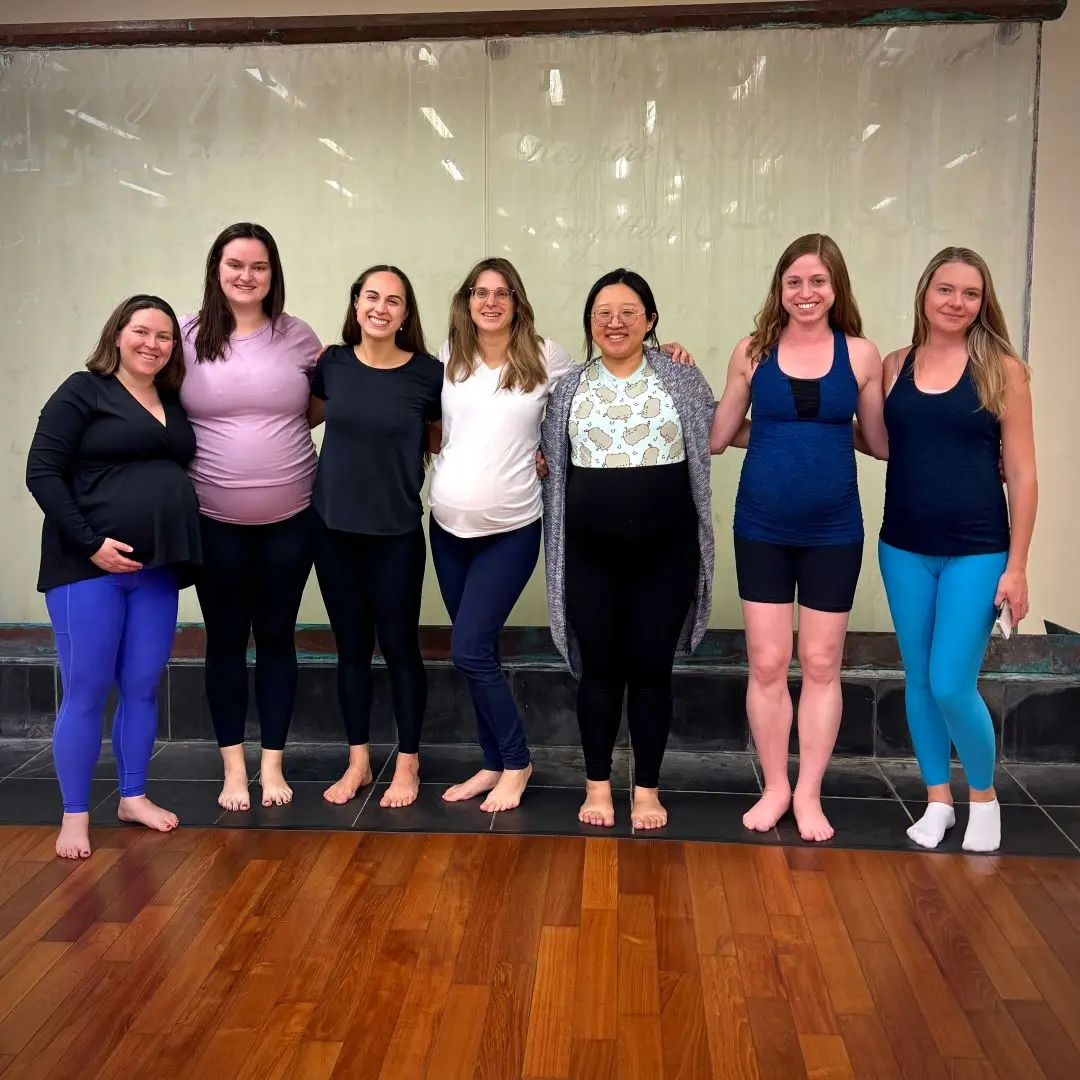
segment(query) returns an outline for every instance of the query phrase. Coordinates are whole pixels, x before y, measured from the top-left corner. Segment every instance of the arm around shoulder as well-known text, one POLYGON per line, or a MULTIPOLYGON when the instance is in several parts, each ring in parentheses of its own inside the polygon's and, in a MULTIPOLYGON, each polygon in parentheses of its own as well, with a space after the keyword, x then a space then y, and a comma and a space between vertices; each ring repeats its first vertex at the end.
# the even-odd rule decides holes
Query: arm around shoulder
POLYGON ((546 339, 544 346, 544 353, 549 380, 555 382, 562 378, 575 364, 573 357, 566 349, 552 339, 546 339))
POLYGON ((307 411, 307 421, 310 428, 315 428, 324 422, 326 414, 326 400, 327 394, 325 382, 325 367, 328 355, 333 347, 329 346, 322 352, 317 361, 311 375, 309 401, 307 411))
POLYGON ((752 368, 748 353, 749 338, 744 338, 736 346, 729 360, 724 391, 715 409, 710 436, 711 453, 719 454, 732 445, 744 445, 748 440, 748 430, 745 425, 747 411, 750 404, 750 387, 752 368))
POLYGON ((888 438, 884 420, 884 365, 879 351, 872 341, 860 338, 849 338, 849 346, 852 368, 859 385, 859 394, 856 408, 855 449, 881 460, 887 460, 889 455, 888 438))
POLYGON ((303 320, 292 316, 291 321, 291 329, 296 336, 293 340, 297 343, 296 347, 304 359, 306 371, 313 372, 323 351, 323 346, 318 336, 312 327, 303 320))

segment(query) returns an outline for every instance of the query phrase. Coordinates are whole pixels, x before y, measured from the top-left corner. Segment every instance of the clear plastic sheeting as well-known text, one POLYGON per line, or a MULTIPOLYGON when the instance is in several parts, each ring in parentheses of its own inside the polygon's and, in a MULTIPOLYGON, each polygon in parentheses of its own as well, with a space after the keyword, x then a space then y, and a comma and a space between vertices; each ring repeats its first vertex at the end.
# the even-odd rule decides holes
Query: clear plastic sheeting
MULTIPOLYGON (((490 254, 512 258, 525 278, 542 332, 581 352, 583 298, 596 275, 621 264, 645 273, 659 298, 661 338, 687 345, 719 395, 730 350, 750 329, 777 256, 794 236, 817 229, 834 235, 846 253, 866 327, 883 352, 910 341, 913 290, 926 260, 945 244, 967 243, 988 258, 1017 344, 1023 339, 1038 31, 1034 24, 792 30, 303 47, 121 49, 10 53, 0 57, 0 312, 5 332, 5 389, 0 406, 6 456, 0 480, 0 621, 42 621, 43 605, 34 592, 39 514, 22 485, 25 454, 40 405, 67 373, 81 365, 111 307, 130 292, 159 292, 184 313, 198 306, 206 250, 220 227, 250 219, 270 227, 283 250, 290 311, 310 321, 326 342, 337 339, 352 277, 372 262, 402 265, 417 287, 430 347, 437 350, 446 332, 449 295, 475 259, 490 254)), ((718 549, 713 626, 740 625, 729 530, 742 453, 733 450, 715 461, 713 497, 718 549)), ((868 543, 853 627, 884 630, 890 626, 874 553, 885 475, 879 463, 859 462, 868 543)), ((547 622, 540 567, 511 621, 547 622)), ((428 575, 423 618, 446 622, 433 572, 428 575)), ((300 619, 326 620, 312 579, 300 619)), ((192 591, 182 600, 181 619, 199 618, 192 591)))

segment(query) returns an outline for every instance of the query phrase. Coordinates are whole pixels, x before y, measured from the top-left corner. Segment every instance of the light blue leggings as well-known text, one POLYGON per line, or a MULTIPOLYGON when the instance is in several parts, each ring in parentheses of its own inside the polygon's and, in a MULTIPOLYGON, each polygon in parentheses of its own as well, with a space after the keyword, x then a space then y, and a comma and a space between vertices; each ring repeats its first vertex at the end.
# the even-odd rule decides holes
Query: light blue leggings
POLYGON ((924 781, 928 787, 950 782, 950 743, 954 744, 971 788, 982 791, 993 786, 995 759, 995 736, 989 712, 976 685, 995 616, 993 600, 1007 560, 1006 552, 954 557, 924 556, 897 549, 879 540, 879 562, 905 670, 907 722, 924 781))
POLYGON ((119 698, 111 729, 121 795, 128 798, 145 794, 145 776, 157 732, 157 695, 160 678, 168 662, 175 632, 178 606, 178 582, 170 567, 152 567, 129 573, 106 575, 47 590, 46 602, 53 626, 64 694, 54 727, 53 753, 66 813, 88 812, 92 779, 102 743, 104 706, 111 687, 116 684, 119 698))

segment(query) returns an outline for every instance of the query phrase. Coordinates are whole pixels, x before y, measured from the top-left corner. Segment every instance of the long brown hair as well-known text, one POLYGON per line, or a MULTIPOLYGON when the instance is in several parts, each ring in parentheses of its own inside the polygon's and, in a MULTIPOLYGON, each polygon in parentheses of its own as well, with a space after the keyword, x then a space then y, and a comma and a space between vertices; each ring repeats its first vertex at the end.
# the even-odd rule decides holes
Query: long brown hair
POLYGON ((500 377, 499 389, 516 390, 529 393, 548 378, 542 355, 543 340, 536 330, 533 309, 528 299, 522 279, 515 267, 506 259, 492 257, 480 261, 470 271, 452 298, 448 339, 450 352, 446 373, 449 382, 461 382, 472 374, 479 345, 477 330, 472 320, 470 309, 471 291, 481 273, 491 271, 502 276, 512 293, 513 315, 507 352, 507 362, 500 377))
POLYGON ((755 317, 755 330, 750 338, 747 351, 752 363, 760 360, 779 342, 782 331, 790 319, 782 304, 783 277, 793 263, 805 255, 818 256, 829 272, 835 300, 828 314, 829 326, 851 337, 862 337, 862 319, 852 288, 844 257, 835 241, 825 234, 812 233, 798 238, 786 248, 776 265, 769 290, 761 309, 755 317))
POLYGON ((428 353, 414 289, 407 275, 398 267, 388 264, 378 264, 370 267, 363 271, 351 285, 349 304, 343 321, 342 340, 344 344, 355 347, 361 343, 362 332, 355 310, 356 302, 368 278, 378 272, 391 273, 398 277, 403 286, 406 312, 402 325, 396 333, 395 342, 398 348, 411 353, 428 353))
POLYGON ((285 282, 277 245, 269 231, 256 223, 245 222, 231 225, 222 231, 212 244, 206 260, 203 298, 200 310, 193 324, 197 329, 195 339, 196 362, 208 362, 226 358, 229 340, 236 327, 235 317, 220 285, 220 264, 223 251, 227 244, 236 239, 251 239, 259 241, 266 247, 271 270, 269 291, 262 301, 262 310, 271 321, 271 335, 275 330, 279 319, 284 312, 285 298, 285 282))
POLYGON ((179 322, 173 308, 164 300, 151 294, 138 294, 123 301, 112 313, 103 328, 96 346, 86 361, 87 369, 99 375, 113 375, 120 365, 120 352, 117 342, 118 336, 138 312, 146 310, 158 310, 168 316, 172 324, 173 344, 169 359, 155 377, 155 385, 175 392, 182 384, 185 372, 185 367, 179 322))
MULTIPOLYGON (((989 269, 984 259, 971 249, 963 247, 947 247, 932 258, 920 278, 915 297, 912 343, 916 350, 927 342, 930 329, 925 313, 925 300, 932 279, 937 270, 950 263, 962 263, 975 269, 981 276, 983 285, 981 306, 976 319, 967 332, 967 345, 971 368, 971 376, 982 407, 1000 420, 1004 416, 1007 392, 1007 357, 1019 358, 1011 343, 1005 318, 998 299, 989 269)), ((1030 375, 1027 365, 1023 364, 1025 374, 1030 375)))

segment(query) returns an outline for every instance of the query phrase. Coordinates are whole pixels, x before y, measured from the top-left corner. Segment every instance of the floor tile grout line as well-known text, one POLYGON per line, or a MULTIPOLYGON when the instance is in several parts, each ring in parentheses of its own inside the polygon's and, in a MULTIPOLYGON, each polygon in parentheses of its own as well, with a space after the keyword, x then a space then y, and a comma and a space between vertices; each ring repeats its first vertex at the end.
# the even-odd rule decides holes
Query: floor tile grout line
POLYGON ((1031 792, 1023 781, 1013 773, 1011 769, 1005 763, 1000 763, 1000 767, 1009 777, 1029 798, 1034 805, 1042 805, 1039 801, 1031 792))
POLYGON ((905 801, 901 798, 892 781, 876 759, 872 762, 887 786, 892 792, 895 799, 899 802, 904 813, 910 822, 914 823, 914 819, 905 801))
POLYGON ((364 811, 368 806, 383 775, 388 767, 391 760, 395 758, 399 744, 396 740, 392 745, 390 752, 370 784, 361 803, 351 827, 356 827, 364 811))
POLYGON ((30 758, 16 766, 12 771, 0 778, 0 784, 8 779, 13 777, 23 769, 28 767, 50 748, 47 746, 43 746, 30 758))
POLYGON ((1077 843, 1048 812, 1046 807, 1041 804, 1036 804, 1037 807, 1050 822, 1053 826, 1077 852, 1080 856, 1080 843, 1077 843))

